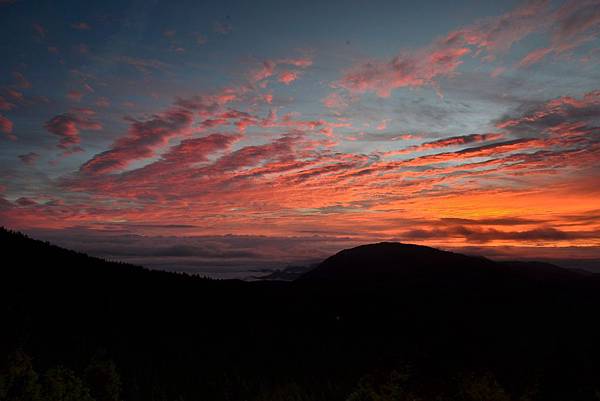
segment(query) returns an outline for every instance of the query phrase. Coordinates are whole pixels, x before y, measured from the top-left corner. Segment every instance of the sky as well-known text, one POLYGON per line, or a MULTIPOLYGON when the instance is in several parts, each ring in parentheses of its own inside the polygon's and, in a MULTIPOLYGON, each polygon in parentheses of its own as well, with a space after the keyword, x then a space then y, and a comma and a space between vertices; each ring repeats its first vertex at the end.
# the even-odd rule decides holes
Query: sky
POLYGON ((0 0, 0 225, 94 255, 163 269, 193 272, 220 277, 246 276, 255 270, 315 262, 351 245, 387 240, 423 244, 501 259, 540 259, 575 266, 600 266, 600 0, 534 1, 158 1, 52 1, 0 0))

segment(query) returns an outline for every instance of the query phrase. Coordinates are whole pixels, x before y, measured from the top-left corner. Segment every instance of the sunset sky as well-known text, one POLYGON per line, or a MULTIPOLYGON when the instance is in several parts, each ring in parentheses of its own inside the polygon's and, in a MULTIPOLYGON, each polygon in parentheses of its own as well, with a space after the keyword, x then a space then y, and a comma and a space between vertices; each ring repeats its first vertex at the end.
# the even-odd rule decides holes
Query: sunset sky
POLYGON ((548 1, 139 1, 54 1, 0 0, 0 225, 91 254, 160 268, 198 272, 219 276, 313 261, 352 245, 383 240, 417 243, 499 258, 556 260, 574 265, 600 262, 600 0, 548 1))

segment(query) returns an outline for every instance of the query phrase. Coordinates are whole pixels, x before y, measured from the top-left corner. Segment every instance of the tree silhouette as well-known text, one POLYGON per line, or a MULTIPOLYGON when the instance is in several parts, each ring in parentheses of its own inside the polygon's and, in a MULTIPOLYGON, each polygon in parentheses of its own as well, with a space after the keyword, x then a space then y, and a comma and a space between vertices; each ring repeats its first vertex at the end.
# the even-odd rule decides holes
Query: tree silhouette
POLYGON ((115 365, 113 361, 96 355, 91 361, 85 371, 85 379, 88 386, 89 386, 92 397, 97 401, 120 401, 121 381, 115 365))
POLYGON ((43 397, 45 401, 94 401, 90 394, 90 390, 84 383, 72 370, 60 366, 58 367, 49 369, 44 375, 43 380, 43 397))
POLYGON ((41 387, 38 379, 38 375, 33 368, 32 359, 24 352, 18 350, 9 356, 5 369, 0 374, 0 400, 5 401, 41 401, 41 387))

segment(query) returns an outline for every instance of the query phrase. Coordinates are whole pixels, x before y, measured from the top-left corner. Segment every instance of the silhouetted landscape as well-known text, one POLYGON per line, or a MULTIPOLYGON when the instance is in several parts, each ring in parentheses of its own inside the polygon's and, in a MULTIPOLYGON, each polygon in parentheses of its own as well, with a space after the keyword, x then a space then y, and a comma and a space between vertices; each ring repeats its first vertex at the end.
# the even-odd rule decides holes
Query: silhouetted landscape
POLYGON ((496 262, 416 245, 383 243, 361 246, 339 252, 293 282, 214 280, 183 274, 154 271, 127 264, 109 262, 64 249, 3 229, 0 234, 5 263, 1 267, 2 305, 0 400, 94 400, 98 401, 173 400, 338 400, 343 401, 374 400, 600 400, 600 324, 597 317, 600 306, 600 278, 596 274, 566 270, 548 264, 496 262))
POLYGON ((302 0, 0 0, 0 251, 0 401, 600 401, 600 4, 600 0, 302 0))

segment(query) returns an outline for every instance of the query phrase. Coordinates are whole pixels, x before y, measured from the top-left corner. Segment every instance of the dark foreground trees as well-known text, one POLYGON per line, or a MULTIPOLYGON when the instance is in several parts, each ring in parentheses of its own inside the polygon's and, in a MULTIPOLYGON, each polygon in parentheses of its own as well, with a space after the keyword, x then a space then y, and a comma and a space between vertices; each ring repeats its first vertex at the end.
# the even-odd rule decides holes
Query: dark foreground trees
POLYGON ((597 278, 541 265, 518 267, 425 249, 387 244, 347 252, 321 266, 327 268, 294 283, 218 281, 177 274, 150 271, 136 266, 107 262, 0 230, 0 241, 5 262, 0 268, 0 401, 280 401, 597 401, 600 387, 600 319, 600 286, 597 278))

